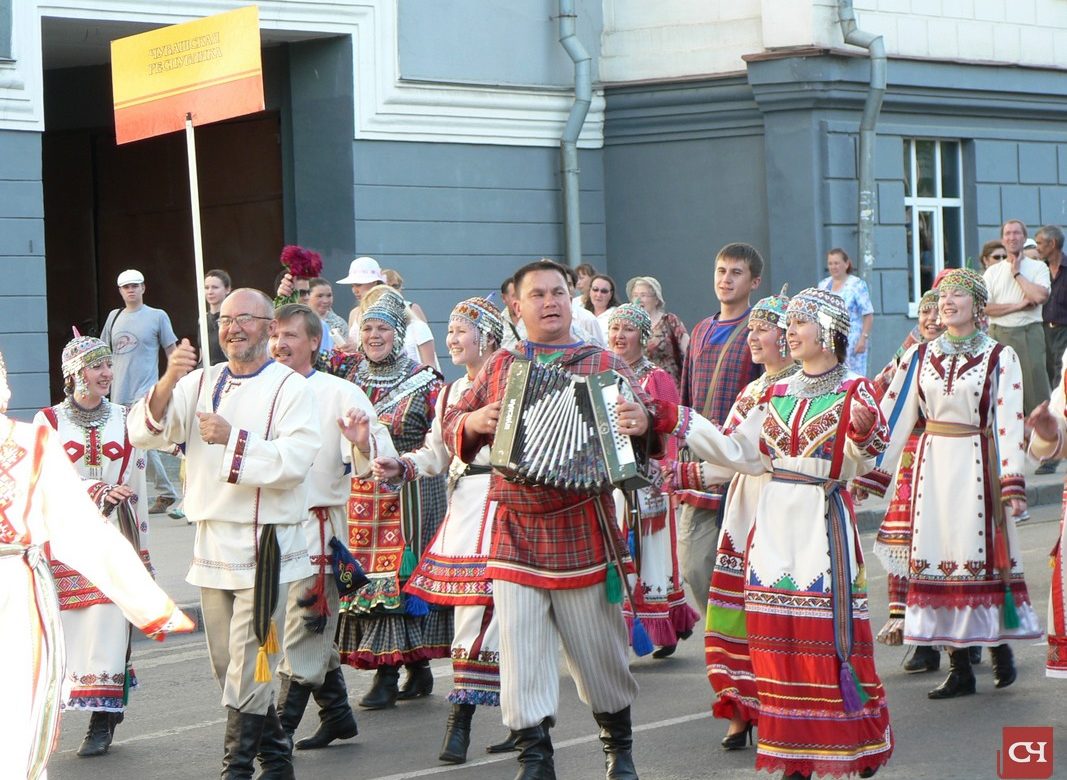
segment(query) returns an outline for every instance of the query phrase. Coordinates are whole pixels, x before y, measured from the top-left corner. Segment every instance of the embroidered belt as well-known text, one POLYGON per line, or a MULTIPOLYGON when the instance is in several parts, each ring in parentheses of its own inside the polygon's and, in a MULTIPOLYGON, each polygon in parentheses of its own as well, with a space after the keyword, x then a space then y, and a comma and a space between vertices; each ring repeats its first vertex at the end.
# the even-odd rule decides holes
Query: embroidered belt
POLYGON ((27 769, 27 779, 34 780, 42 776, 57 733, 59 719, 60 687, 65 661, 65 653, 56 590, 48 560, 40 546, 0 544, 0 560, 17 556, 23 559, 31 571, 35 602, 42 628, 41 678, 34 691, 30 720, 33 725, 32 749, 27 769))
POLYGON ((789 484, 817 486, 823 488, 825 495, 825 516, 831 571, 831 604, 835 651, 840 663, 839 686, 845 711, 852 713, 862 709, 866 696, 856 676, 850 661, 853 649, 853 624, 852 579, 849 553, 847 546, 850 517, 842 495, 844 485, 841 481, 817 477, 799 472, 776 468, 771 476, 771 481, 789 484))

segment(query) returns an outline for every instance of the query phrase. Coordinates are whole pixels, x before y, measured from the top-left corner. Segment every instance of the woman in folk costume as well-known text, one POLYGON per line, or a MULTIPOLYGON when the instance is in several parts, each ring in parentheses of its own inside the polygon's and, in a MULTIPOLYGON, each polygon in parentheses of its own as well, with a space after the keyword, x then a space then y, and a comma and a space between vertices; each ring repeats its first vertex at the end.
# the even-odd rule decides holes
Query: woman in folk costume
MULTIPOLYGON (((430 694, 434 683, 428 660, 448 656, 453 631, 451 610, 428 606, 420 598, 402 595, 401 589, 413 571, 419 555, 430 543, 445 513, 445 478, 437 475, 405 483, 399 490, 373 480, 353 479, 348 518, 349 548, 371 581, 352 596, 342 598, 338 637, 341 661, 357 668, 377 670, 372 689, 358 703, 369 710, 390 707, 397 701, 430 694), (399 666, 406 665, 409 673, 403 689, 398 689, 399 666)), ((402 354, 405 320, 403 299, 393 289, 384 287, 371 301, 364 300, 360 317, 361 351, 351 355, 334 351, 324 354, 328 364, 320 367, 354 382, 370 397, 381 423, 388 428, 398 454, 420 449, 433 420, 436 400, 443 383, 435 369, 418 363, 402 354)))
MULTIPOLYGON (((745 616, 744 572, 748 539, 755 519, 760 493, 770 474, 753 475, 738 474, 731 468, 720 468, 706 462, 692 461, 679 464, 673 477, 675 486, 684 489, 706 490, 708 486, 731 478, 717 550, 716 564, 710 581, 705 636, 705 654, 708 677, 717 699, 713 707, 714 714, 731 722, 721 744, 725 750, 743 749, 751 739, 751 730, 758 720, 759 708, 758 694, 749 653, 745 616)), ((748 343, 753 362, 763 366, 765 373, 746 387, 739 395, 727 418, 724 432, 728 433, 738 426, 757 405, 769 386, 788 379, 800 366, 791 358, 786 338, 786 317, 788 300, 784 288, 781 294, 762 299, 753 306, 750 314, 748 343)))
MULTIPOLYGON (((63 626, 69 613, 61 614, 45 548, 56 558, 77 569, 121 609, 123 616, 146 633, 161 639, 166 632, 190 632, 194 625, 155 584, 136 551, 112 524, 104 521, 64 452, 65 442, 49 427, 16 422, 5 415, 10 396, 4 363, 0 355, 0 636, 0 660, 6 672, 0 680, 0 731, 4 736, 5 775, 35 779, 44 777, 46 763, 57 739, 60 708, 68 701, 64 683, 64 654, 63 626)), ((123 644, 117 674, 125 673, 125 648, 123 644)))
MULTIPOLYGON (((880 642, 893 645, 903 642, 903 620, 906 602, 908 564, 912 533, 912 478, 916 449, 926 421, 920 417, 903 450, 890 493, 891 498, 883 521, 878 530, 874 551, 887 570, 889 619, 877 635, 880 642)), ((877 397, 881 400, 892 383, 904 355, 916 344, 933 341, 945 331, 938 314, 938 291, 934 289, 923 294, 918 307, 918 323, 908 335, 891 360, 873 381, 877 397)), ((940 666, 940 652, 936 646, 919 645, 904 665, 904 671, 910 673, 936 671, 940 666)), ((972 648, 972 663, 980 663, 980 648, 972 648)), ((857 490, 853 496, 858 499, 863 498, 863 490, 857 490)))
MULTIPOLYGON (((649 486, 626 496, 619 490, 615 490, 616 517, 625 531, 628 523, 635 536, 633 549, 637 555, 639 581, 634 590, 635 605, 626 598, 623 609, 628 625, 632 627, 635 614, 643 625, 651 641, 660 648, 652 654, 658 659, 672 655, 679 639, 688 638, 699 617, 688 603, 678 569, 675 515, 669 497, 657 486, 649 486), (639 517, 639 528, 633 521, 633 512, 639 517)), ((651 398, 677 404, 681 397, 671 375, 651 362, 644 353, 652 328, 651 316, 638 304, 628 303, 615 308, 607 319, 608 347, 629 365, 641 386, 651 398)), ((664 463, 677 457, 677 442, 670 440, 664 463)))
MULTIPOLYGON (((439 760, 451 763, 466 762, 472 718, 477 705, 500 706, 499 635, 493 609, 492 582, 484 577, 496 504, 488 499, 491 468, 489 446, 484 446, 468 466, 453 456, 445 444, 440 423, 450 404, 459 399, 503 339, 504 321, 498 309, 485 298, 474 297, 457 304, 449 319, 447 344, 453 363, 466 369, 464 376, 444 388, 438 397, 435 418, 422 448, 396 459, 386 457, 375 462, 375 477, 408 481, 447 473, 450 489, 448 513, 404 590, 435 605, 454 607, 455 634, 451 646, 454 684, 448 698, 452 705, 439 760)), ((490 746, 489 752, 504 752, 514 749, 512 741, 490 746)))
MULTIPOLYGON (((83 481, 84 488, 108 522, 120 530, 151 572, 147 546, 148 514, 144 453, 130 445, 126 430, 126 408, 106 400, 112 381, 111 348, 98 338, 77 335, 62 351, 65 401, 36 413, 33 423, 54 428, 64 449, 83 481)), ((58 594, 66 644, 67 669, 63 684, 63 710, 91 711, 88 732, 77 753, 83 757, 103 755, 108 751, 117 724, 123 721, 129 689, 136 686, 136 677, 128 661, 130 626, 119 607, 112 603, 88 578, 56 556, 51 563, 58 594)))
MULTIPOLYGON (((945 275, 938 286, 940 319, 947 331, 936 339, 910 348, 881 404, 892 427, 891 443, 874 471, 857 480, 858 487, 883 496, 907 442, 920 418, 926 421, 913 464, 912 536, 908 552, 907 588, 902 640, 912 645, 949 645, 951 671, 943 683, 927 695, 936 700, 976 693, 975 680, 967 647, 974 645, 992 647, 995 687, 1009 686, 1017 676, 1007 639, 1031 639, 1041 634, 1024 582, 1016 530, 1005 509, 1016 515, 1025 509, 1022 391, 1020 366, 1015 351, 994 341, 978 328, 988 296, 982 276, 969 269, 956 269, 945 275)), ((900 555, 883 556, 899 572, 900 555)))
POLYGON ((679 407, 677 434, 684 436, 694 453, 715 465, 751 475, 770 474, 760 492, 745 553, 744 578, 746 632, 759 703, 756 769, 784 771, 786 777, 872 775, 891 757, 892 737, 884 692, 874 666, 863 559, 851 503, 844 487, 848 480, 869 470, 887 442, 888 432, 869 382, 844 366, 849 325, 848 312, 839 296, 810 287, 793 297, 788 304, 787 344, 803 369, 769 387, 747 416, 728 435, 688 408, 679 407))
MULTIPOLYGON (((1059 536, 1051 552, 1052 575, 1048 612, 1048 623, 1046 676, 1054 678, 1067 678, 1067 580, 1064 557, 1067 552, 1067 500, 1061 515, 1059 536)), ((1030 444, 1030 453, 1044 462, 1067 458, 1067 370, 1067 365, 1058 385, 1053 388, 1051 400, 1040 405, 1032 412, 1028 421, 1033 429, 1030 444)))

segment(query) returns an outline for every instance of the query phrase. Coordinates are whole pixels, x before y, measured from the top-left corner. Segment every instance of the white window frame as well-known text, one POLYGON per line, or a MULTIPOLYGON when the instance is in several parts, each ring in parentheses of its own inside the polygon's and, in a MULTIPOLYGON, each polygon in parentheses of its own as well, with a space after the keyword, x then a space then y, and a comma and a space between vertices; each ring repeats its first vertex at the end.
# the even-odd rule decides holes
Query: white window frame
MULTIPOLYGON (((921 285, 919 216, 921 212, 931 213, 933 217, 931 224, 933 229, 932 244, 934 278, 945 267, 944 248, 944 208, 958 208, 958 233, 962 240, 964 229, 962 149, 962 142, 958 139, 919 137, 911 137, 903 139, 909 150, 909 175, 905 180, 913 190, 918 187, 917 142, 924 141, 934 142, 934 176, 936 187, 936 195, 932 197, 919 197, 905 190, 904 207, 911 207, 911 245, 908 259, 912 278, 910 283, 908 312, 910 317, 917 318, 919 301, 923 293, 921 285), (942 184, 942 143, 955 143, 958 197, 944 197, 942 184)), ((961 265, 966 263, 965 256, 960 258, 961 265)))

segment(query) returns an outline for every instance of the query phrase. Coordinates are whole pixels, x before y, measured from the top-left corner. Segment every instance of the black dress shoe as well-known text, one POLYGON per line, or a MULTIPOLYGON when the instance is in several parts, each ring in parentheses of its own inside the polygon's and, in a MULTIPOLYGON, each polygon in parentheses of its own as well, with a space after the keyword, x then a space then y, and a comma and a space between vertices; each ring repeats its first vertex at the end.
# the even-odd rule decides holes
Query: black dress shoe
POLYGON ((678 644, 672 644, 663 646, 657 649, 652 653, 652 657, 656 659, 662 659, 670 657, 675 653, 678 644))
POLYGON ((904 671, 909 674, 916 673, 933 672, 939 670, 940 666, 941 656, 940 651, 931 646, 923 646, 921 645, 916 647, 911 657, 906 662, 903 667, 904 671))
POLYGON ((508 738, 500 742, 490 745, 486 748, 486 753, 494 754, 518 751, 520 749, 517 743, 517 739, 514 732, 509 732, 508 738))
POLYGON ((754 725, 751 721, 746 724, 744 729, 733 734, 728 734, 722 739, 721 744, 724 750, 730 751, 743 749, 752 744, 752 730, 754 725))
POLYGON ((76 754, 80 757, 92 757, 107 754, 112 740, 112 729, 108 711, 93 711, 91 715, 87 733, 76 754))

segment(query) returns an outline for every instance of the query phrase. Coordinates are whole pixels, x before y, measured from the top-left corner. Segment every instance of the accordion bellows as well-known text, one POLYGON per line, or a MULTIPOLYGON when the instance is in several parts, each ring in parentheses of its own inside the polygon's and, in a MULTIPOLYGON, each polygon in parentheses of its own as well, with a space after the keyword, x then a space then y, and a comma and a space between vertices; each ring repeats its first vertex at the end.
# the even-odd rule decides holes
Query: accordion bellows
POLYGON ((615 406, 620 397, 627 399, 628 386, 617 372, 608 371, 588 376, 578 376, 556 366, 516 359, 509 368, 507 382, 491 454, 491 464, 512 481, 524 484, 540 484, 561 490, 592 494, 605 492, 613 487, 631 491, 650 484, 644 459, 629 436, 617 432, 615 406))

